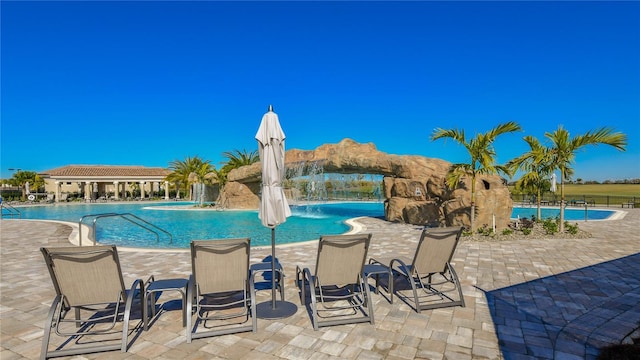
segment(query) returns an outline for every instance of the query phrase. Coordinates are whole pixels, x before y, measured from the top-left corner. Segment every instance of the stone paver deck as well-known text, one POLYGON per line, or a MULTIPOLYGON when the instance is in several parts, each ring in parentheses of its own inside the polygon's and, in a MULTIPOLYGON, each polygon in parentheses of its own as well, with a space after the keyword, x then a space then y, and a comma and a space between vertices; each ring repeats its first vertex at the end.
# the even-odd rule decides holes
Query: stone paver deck
MULTIPOLYGON (((296 265, 313 266, 318 242, 277 247, 277 253, 286 273, 286 299, 298 305, 297 313, 290 317, 277 320, 258 319, 258 332, 198 339, 187 345, 178 304, 179 294, 171 292, 162 295, 158 303, 167 302, 167 308, 146 332, 142 331, 134 339, 127 353, 112 352, 83 355, 82 359, 397 359, 594 359, 600 346, 621 342, 638 328, 640 321, 640 209, 625 209, 627 215, 621 220, 580 222, 579 227, 593 233, 593 238, 574 240, 529 240, 494 242, 461 242, 452 261, 462 283, 466 306, 425 311, 418 314, 399 299, 390 305, 384 291, 373 295, 376 322, 328 327, 314 332, 307 310, 300 304, 297 288, 294 283, 296 265)), ((1 360, 39 358, 45 316, 54 297, 54 290, 39 249, 43 246, 67 246, 71 228, 61 223, 4 219, 1 223, 1 304, 0 308, 1 360)), ((191 270, 188 251, 134 251, 119 249, 126 285, 154 274, 156 278, 187 278, 191 270)), ((378 219, 362 218, 356 221, 363 226, 359 231, 373 233, 369 257, 384 259, 412 254, 421 230, 416 226, 389 223, 378 219)), ((270 255, 270 247, 252 248, 252 262, 258 262, 270 255)), ((271 291, 259 291, 258 302, 270 300, 271 291)))

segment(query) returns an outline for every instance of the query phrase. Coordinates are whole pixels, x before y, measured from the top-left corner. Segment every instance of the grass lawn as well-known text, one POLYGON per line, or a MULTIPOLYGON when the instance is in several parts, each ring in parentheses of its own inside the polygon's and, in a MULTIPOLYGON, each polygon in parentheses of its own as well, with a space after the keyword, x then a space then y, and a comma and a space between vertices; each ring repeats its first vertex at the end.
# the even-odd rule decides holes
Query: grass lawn
MULTIPOLYGON (((640 184, 565 184, 565 195, 584 195, 619 196, 636 197, 640 198, 640 184)), ((559 185, 558 187, 558 193, 559 191, 559 185)))
MULTIPOLYGON (((565 184, 565 198, 567 202, 574 200, 582 200, 598 204, 603 204, 609 206, 616 206, 630 202, 636 202, 636 207, 640 207, 640 184, 565 184)), ((552 193, 547 191, 543 194, 542 199, 548 199, 559 200, 560 192, 560 185, 558 185, 558 189, 554 197, 552 193)), ((513 195, 514 199, 524 199, 529 197, 520 195, 513 195)), ((513 194, 513 187, 509 186, 510 190, 513 194)))

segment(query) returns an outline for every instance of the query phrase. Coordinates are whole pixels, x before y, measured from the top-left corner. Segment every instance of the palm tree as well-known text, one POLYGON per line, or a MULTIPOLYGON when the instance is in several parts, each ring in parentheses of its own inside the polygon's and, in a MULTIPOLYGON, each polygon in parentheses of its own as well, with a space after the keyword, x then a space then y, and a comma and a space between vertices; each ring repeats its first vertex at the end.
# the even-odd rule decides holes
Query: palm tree
POLYGON ((614 133, 612 128, 604 127, 593 131, 589 131, 583 135, 577 135, 571 138, 568 131, 561 126, 552 133, 545 133, 545 137, 551 141, 552 145, 550 149, 552 154, 552 165, 554 169, 559 169, 561 173, 561 182, 560 191, 561 195, 560 214, 560 232, 564 232, 564 186, 565 180, 569 180, 573 172, 572 165, 575 161, 575 156, 577 151, 587 145, 595 145, 604 144, 612 146, 621 151, 626 151, 627 139, 625 134, 618 132, 614 133))
POLYGON ((229 152, 223 152, 222 155, 227 158, 227 162, 223 165, 219 171, 214 171, 214 176, 217 181, 223 188, 227 180, 228 175, 231 170, 255 163, 260 161, 259 155, 257 150, 249 152, 244 149, 242 151, 238 150, 234 150, 229 152))
POLYGON ((21 200, 25 200, 27 195, 26 190, 26 185, 28 182, 31 189, 37 189, 44 186, 44 181, 36 172, 30 171, 25 171, 18 169, 8 181, 11 185, 20 187, 21 191, 21 200))
POLYGON ((197 156, 193 157, 188 157, 184 160, 175 160, 170 163, 169 167, 172 171, 166 178, 166 180, 178 184, 178 191, 180 191, 180 186, 184 186, 189 189, 189 199, 192 199, 192 193, 191 184, 199 181, 204 178, 204 175, 199 175, 206 171, 205 175, 214 168, 211 164, 209 160, 204 160, 197 156))
POLYGON ((188 178, 190 183, 200 184, 202 188, 200 192, 199 203, 201 207, 204 202, 204 184, 212 184, 212 176, 210 175, 215 168, 214 166, 210 164, 210 161, 204 161, 199 164, 196 164, 196 168, 190 174, 188 178))
POLYGON ((470 228, 474 230, 475 206, 475 190, 476 186, 475 181, 478 174, 495 174, 499 172, 509 174, 508 168, 495 164, 495 158, 496 154, 493 144, 496 138, 500 135, 506 133, 520 131, 521 127, 515 122, 511 121, 499 125, 485 133, 477 134, 474 139, 466 140, 464 130, 436 128, 431 137, 432 141, 442 138, 451 138, 466 148, 471 158, 469 163, 453 164, 448 173, 446 182, 450 189, 455 189, 462 178, 467 176, 471 178, 471 205, 470 228))
POLYGON ((219 197, 223 194, 223 190, 228 180, 228 175, 231 171, 231 170, 255 163, 260 160, 258 151, 256 150, 249 152, 244 149, 242 150, 236 150, 224 152, 221 154, 227 158, 227 162, 223 164, 220 170, 213 169, 208 175, 209 179, 218 183, 220 187, 219 197))
POLYGON ((515 187, 519 189, 531 189, 536 192, 537 206, 537 219, 541 219, 541 209, 540 202, 543 189, 549 188, 549 183, 548 178, 554 169, 552 164, 551 149, 541 144, 538 139, 532 136, 526 136, 522 139, 531 147, 529 151, 516 158, 509 161, 506 166, 512 174, 521 169, 526 173, 516 182, 515 187))
POLYGON ((250 165, 260 160, 258 151, 256 150, 249 152, 245 149, 241 150, 235 150, 231 152, 224 152, 222 155, 228 159, 226 163, 221 169, 227 173, 232 170, 246 165, 250 165))

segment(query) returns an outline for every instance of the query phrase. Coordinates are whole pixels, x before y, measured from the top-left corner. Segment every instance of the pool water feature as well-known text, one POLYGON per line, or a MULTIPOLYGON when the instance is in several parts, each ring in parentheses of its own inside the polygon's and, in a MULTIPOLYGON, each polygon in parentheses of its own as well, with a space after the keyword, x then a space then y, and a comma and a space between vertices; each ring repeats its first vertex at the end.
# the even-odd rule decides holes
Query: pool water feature
MULTIPOLYGON (((119 217, 107 217, 97 220, 96 238, 102 243, 126 247, 157 248, 188 248, 191 240, 242 237, 250 237, 253 246, 270 246, 271 231, 259 222, 257 210, 228 210, 222 211, 196 207, 190 202, 172 202, 160 203, 136 202, 131 203, 77 204, 60 204, 41 206, 19 207, 23 219, 38 219, 67 221, 77 224, 83 216, 110 213, 129 213, 139 217, 171 233, 172 239, 161 233, 157 236, 153 233, 134 225, 119 217)), ((364 216, 384 218, 384 207, 382 202, 324 202, 315 204, 292 206, 292 216, 276 228, 276 239, 278 244, 286 244, 318 239, 322 235, 342 234, 350 230, 350 226, 345 223, 347 219, 364 216)), ((615 211, 608 210, 588 209, 589 220, 599 220, 609 218, 615 211)), ((584 209, 565 209, 565 218, 569 221, 583 221, 585 214, 584 209)), ((513 209, 512 218, 530 217, 536 214, 536 208, 518 208, 513 209)), ((559 208, 542 208, 542 219, 558 217, 559 208)), ((91 224, 93 219, 89 218, 83 224, 91 224)))

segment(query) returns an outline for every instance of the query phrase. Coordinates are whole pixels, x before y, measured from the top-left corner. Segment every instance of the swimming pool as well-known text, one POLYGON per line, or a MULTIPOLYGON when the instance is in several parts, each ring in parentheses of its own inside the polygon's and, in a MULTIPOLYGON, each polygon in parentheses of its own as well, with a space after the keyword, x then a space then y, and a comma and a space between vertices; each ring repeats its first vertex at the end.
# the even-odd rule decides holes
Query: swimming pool
MULTIPOLYGON (((154 203, 136 202, 131 203, 77 204, 58 204, 43 206, 19 207, 23 219, 39 219, 68 221, 77 224, 82 216, 109 213, 129 213, 139 217, 171 233, 173 238, 161 234, 159 239, 152 233, 117 217, 99 218, 95 237, 100 242, 126 247, 161 248, 188 248, 191 240, 240 237, 250 237, 253 246, 270 246, 271 236, 271 229, 262 226, 258 218, 257 210, 248 211, 234 210, 220 211, 195 207, 192 202, 162 202, 154 203)), ((348 219, 363 216, 384 218, 383 202, 339 202, 292 206, 292 216, 283 224, 276 227, 276 238, 279 245, 317 239, 322 235, 341 234, 346 232, 351 228, 344 222, 348 219)), ((588 209, 588 220, 602 220, 610 217, 616 211, 592 209, 588 209)), ((511 218, 535 216, 537 209, 533 207, 514 207, 511 218)), ((565 219, 569 221, 583 221, 585 216, 584 209, 565 209, 565 219)), ((559 214, 559 208, 542 208, 542 218, 556 218, 559 214)), ((91 218, 84 224, 91 224, 91 218)))
MULTIPOLYGON (((581 209, 577 209, 565 208, 564 219, 568 221, 585 221, 585 215, 587 220, 602 220, 607 219, 617 212, 612 210, 592 209, 581 209)), ((514 207, 512 213, 511 219, 522 218, 528 218, 537 217, 537 207, 514 207)), ((550 218, 554 219, 559 217, 560 211, 559 207, 551 208, 541 207, 541 219, 545 219, 550 218)))
MULTIPOLYGON (((77 224, 83 216, 111 213, 132 214, 154 225, 171 233, 172 239, 161 233, 158 241, 155 234, 118 217, 106 217, 98 219, 96 229, 96 239, 101 243, 127 247, 162 248, 188 248, 191 240, 242 237, 251 237, 252 246, 265 246, 271 244, 271 230, 260 223, 257 210, 230 210, 222 211, 194 207, 193 203, 182 202, 152 203, 135 202, 130 203, 80 204, 58 204, 46 206, 19 207, 23 219, 40 219, 69 221, 77 224)), ((276 237, 278 245, 317 239, 322 235, 343 234, 351 228, 344 222, 348 219, 361 216, 382 217, 384 213, 383 202, 343 202, 309 205, 291 206, 292 216, 276 228, 276 237)), ((83 223, 92 225, 93 218, 89 217, 83 223)))

